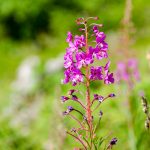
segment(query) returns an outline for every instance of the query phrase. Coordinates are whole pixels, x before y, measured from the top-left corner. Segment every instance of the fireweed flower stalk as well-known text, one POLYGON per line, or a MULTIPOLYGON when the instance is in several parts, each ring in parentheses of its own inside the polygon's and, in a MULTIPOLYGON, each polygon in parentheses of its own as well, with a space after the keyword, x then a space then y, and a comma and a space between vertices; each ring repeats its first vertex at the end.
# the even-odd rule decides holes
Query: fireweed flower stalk
MULTIPOLYGON (((108 45, 105 40, 106 35, 98 29, 103 25, 94 23, 88 24, 89 19, 97 20, 99 17, 90 17, 86 19, 84 18, 80 18, 76 20, 77 24, 83 27, 78 29, 84 33, 81 35, 77 35, 73 36, 71 32, 68 32, 66 41, 69 45, 64 56, 64 67, 65 69, 64 74, 64 78, 62 81, 63 84, 71 83, 72 85, 74 88, 70 90, 67 96, 62 96, 61 98, 62 102, 66 102, 70 100, 74 101, 81 105, 81 107, 84 109, 81 111, 77 109, 72 106, 68 106, 66 111, 63 112, 63 115, 68 115, 78 123, 79 127, 75 127, 70 130, 72 131, 67 131, 68 134, 74 137, 77 141, 81 143, 81 144, 85 150, 91 150, 98 149, 101 141, 96 138, 96 131, 100 121, 103 114, 101 110, 99 113, 99 121, 95 126, 93 112, 98 109, 99 105, 107 99, 115 96, 115 94, 108 94, 108 96, 104 97, 98 94, 94 94, 92 95, 90 89, 90 85, 92 81, 101 80, 105 84, 110 84, 114 83, 113 73, 109 72, 110 62, 108 59, 108 45), (76 94, 81 92, 75 89, 73 89, 77 86, 83 84, 86 88, 85 94, 83 93, 81 94, 85 95, 85 101, 80 100, 80 99, 76 94), (105 59, 107 63, 103 66, 95 66, 94 63, 96 60, 101 61, 105 59), (74 112, 78 113, 82 116, 83 120, 81 122, 77 117, 73 116, 74 112), (95 108, 93 103, 97 103, 95 108)), ((110 149, 112 146, 107 147, 110 149)))
POLYGON ((122 54, 122 57, 117 57, 121 59, 117 61, 119 62, 118 63, 115 75, 117 83, 124 83, 125 86, 122 86, 126 88, 121 88, 120 84, 119 87, 120 96, 122 95, 123 104, 124 103, 127 105, 124 105, 124 110, 125 114, 124 115, 126 119, 126 129, 128 134, 126 135, 129 137, 125 138, 128 140, 129 149, 137 149, 137 143, 138 139, 136 139, 135 126, 134 120, 135 121, 134 117, 135 117, 133 112, 137 110, 133 110, 134 99, 131 99, 132 92, 133 93, 136 82, 140 80, 140 76, 139 72, 138 61, 135 56, 136 54, 137 53, 133 53, 133 49, 131 47, 133 39, 133 37, 131 38, 133 31, 135 31, 132 20, 132 0, 126 0, 124 14, 122 21, 121 20, 120 37, 119 48, 117 54, 122 54))
POLYGON ((123 57, 119 60, 118 59, 117 66, 115 75, 116 77, 116 82, 121 83, 119 82, 124 81, 130 90, 132 90, 136 82, 140 80, 139 66, 137 65, 139 64, 138 59, 134 56, 133 51, 131 48, 132 41, 133 37, 131 40, 131 33, 135 30, 133 25, 132 18, 132 0, 126 0, 126 2, 124 14, 123 18, 121 22, 120 34, 119 51, 116 53, 120 54, 118 53, 122 54, 123 57))

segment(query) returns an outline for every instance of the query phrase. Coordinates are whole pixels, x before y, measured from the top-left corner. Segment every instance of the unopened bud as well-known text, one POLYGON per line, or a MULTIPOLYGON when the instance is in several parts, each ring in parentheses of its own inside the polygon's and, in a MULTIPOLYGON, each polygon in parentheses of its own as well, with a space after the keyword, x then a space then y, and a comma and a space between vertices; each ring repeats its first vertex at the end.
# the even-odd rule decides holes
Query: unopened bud
POLYGON ((74 111, 73 110, 75 109, 71 106, 68 106, 68 110, 67 108, 68 112, 74 111))
POLYGON ((100 18, 97 16, 93 18, 95 19, 93 20, 98 20, 100 18))
POLYGON ((100 118, 103 116, 103 112, 100 110, 99 114, 100 118))
POLYGON ((85 29, 83 28, 79 28, 79 31, 85 31, 85 29))
POLYGON ((104 97, 100 95, 96 94, 94 94, 94 99, 99 101, 101 103, 103 101, 104 97))
POLYGON ((77 101, 78 99, 79 98, 75 95, 72 95, 72 100, 77 101))
POLYGON ((116 94, 112 93, 107 96, 109 97, 115 97, 115 95, 116 94))
POLYGON ((76 130, 77 129, 73 128, 72 127, 71 132, 76 132, 76 130))
POLYGON ((72 89, 68 91, 68 95, 72 95, 76 90, 74 89, 72 89))
POLYGON ((64 102, 70 99, 70 98, 65 96, 61 96, 61 101, 64 102))
POLYGON ((103 102, 104 98, 103 96, 99 95, 98 100, 100 103, 103 102))
POLYGON ((78 25, 81 24, 84 19, 82 18, 78 18, 76 21, 76 22, 78 25))
POLYGON ((118 141, 117 138, 113 138, 110 142, 110 145, 116 145, 117 141, 118 141))
POLYGON ((103 24, 98 24, 99 27, 103 27, 103 24))
POLYGON ((69 113, 66 111, 65 111, 61 114, 66 115, 69 113))

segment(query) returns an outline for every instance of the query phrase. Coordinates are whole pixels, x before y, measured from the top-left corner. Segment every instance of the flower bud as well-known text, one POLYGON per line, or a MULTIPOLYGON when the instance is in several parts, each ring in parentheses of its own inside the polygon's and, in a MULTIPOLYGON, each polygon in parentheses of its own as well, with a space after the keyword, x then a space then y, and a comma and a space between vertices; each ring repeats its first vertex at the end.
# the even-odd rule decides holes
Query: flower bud
POLYGON ((85 29, 81 28, 79 28, 79 31, 85 31, 85 29))
POLYGON ((64 102, 70 99, 70 98, 65 96, 61 96, 62 103, 63 102, 64 102))
POLYGON ((66 115, 69 113, 66 111, 65 111, 61 114, 66 115))
POLYGON ((72 100, 77 101, 78 99, 79 98, 75 95, 72 95, 72 100))
POLYGON ((99 114, 100 118, 103 116, 103 112, 100 110, 99 114))
POLYGON ((71 106, 68 106, 68 107, 67 111, 70 112, 74 110, 75 109, 71 106))
POLYGON ((98 27, 103 27, 103 24, 98 24, 98 27))
POLYGON ((93 20, 98 20, 100 18, 97 16, 93 18, 95 19, 93 20))
POLYGON ((77 92, 77 90, 73 89, 72 89, 68 91, 68 95, 71 95, 75 92, 77 92))
POLYGON ((113 93, 112 93, 107 96, 109 97, 113 97, 117 96, 113 93))
POLYGON ((99 95, 98 100, 100 103, 103 102, 104 98, 103 96, 99 95))
POLYGON ((97 100, 98 100, 98 94, 94 94, 94 99, 97 100))
POLYGON ((116 145, 117 141, 118 141, 117 138, 113 138, 110 142, 110 145, 113 145, 111 146, 116 145))
POLYGON ((81 24, 84 19, 82 18, 78 18, 76 21, 76 22, 78 25, 81 24))
POLYGON ((104 98, 103 96, 96 94, 94 94, 94 99, 100 101, 98 102, 102 102, 104 98))
POLYGON ((75 109, 71 106, 68 106, 66 111, 63 112, 63 115, 67 115, 72 111, 75 109))
POLYGON ((76 132, 76 130, 77 129, 73 128, 72 127, 71 132, 76 132))

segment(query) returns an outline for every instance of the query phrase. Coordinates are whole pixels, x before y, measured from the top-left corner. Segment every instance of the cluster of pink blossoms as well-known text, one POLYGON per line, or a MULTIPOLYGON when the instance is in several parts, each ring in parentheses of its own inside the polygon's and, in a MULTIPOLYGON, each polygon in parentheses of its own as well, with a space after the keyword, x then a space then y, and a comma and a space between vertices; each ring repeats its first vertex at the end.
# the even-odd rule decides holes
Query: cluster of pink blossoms
MULTIPOLYGON (((85 51, 86 41, 84 35, 79 36, 77 35, 73 36, 71 32, 68 32, 68 35, 66 41, 68 42, 69 46, 66 50, 66 54, 64 56, 64 65, 65 69, 66 69, 64 73, 65 77, 63 81, 64 85, 65 84, 69 82, 72 82, 72 85, 75 86, 79 83, 82 82, 84 82, 84 76, 85 76, 82 70, 87 66, 88 66, 91 64, 93 64, 95 59, 100 60, 104 58, 108 58, 108 54, 107 53, 108 49, 108 45, 105 41, 106 35, 102 32, 99 31, 98 26, 94 25, 92 31, 93 32, 91 36, 92 37, 94 37, 94 42, 96 43, 94 47, 92 45, 88 45, 88 51, 89 52, 85 51)), ((100 66, 94 67, 96 66, 90 66, 90 70, 89 79, 92 80, 103 80, 105 84, 115 83, 114 82, 113 73, 109 73, 109 71, 110 61, 108 61, 105 66, 100 66)))
POLYGON ((116 81, 119 82, 122 80, 129 83, 131 86, 134 80, 137 81, 141 80, 140 79, 140 76, 138 68, 138 64, 137 60, 132 58, 133 59, 128 59, 128 61, 126 62, 119 62, 117 66, 116 77, 116 81))

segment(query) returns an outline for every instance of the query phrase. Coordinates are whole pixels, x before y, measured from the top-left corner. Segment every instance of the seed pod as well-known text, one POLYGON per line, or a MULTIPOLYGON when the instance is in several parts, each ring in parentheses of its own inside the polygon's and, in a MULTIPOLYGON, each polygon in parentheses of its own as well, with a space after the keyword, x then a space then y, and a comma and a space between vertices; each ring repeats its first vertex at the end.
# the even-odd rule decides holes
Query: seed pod
POLYGON ((145 128, 148 129, 150 128, 150 121, 147 119, 146 118, 145 124, 145 128))

